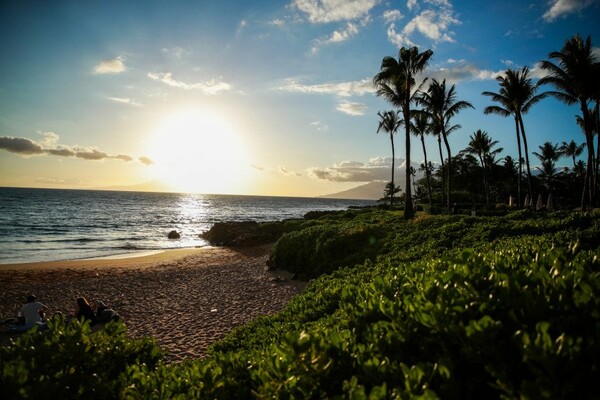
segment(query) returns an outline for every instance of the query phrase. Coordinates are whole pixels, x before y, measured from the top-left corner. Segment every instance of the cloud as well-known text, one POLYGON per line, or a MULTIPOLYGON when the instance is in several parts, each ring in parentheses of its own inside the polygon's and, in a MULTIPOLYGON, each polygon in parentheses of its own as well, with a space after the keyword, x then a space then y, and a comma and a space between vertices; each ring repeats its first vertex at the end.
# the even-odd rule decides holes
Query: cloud
POLYGON ((379 2, 379 0, 292 0, 292 6, 305 13, 311 23, 325 23, 345 21, 349 21, 362 18, 368 15, 371 9, 375 7, 379 2))
POLYGON ((154 161, 151 159, 145 156, 141 156, 143 157, 139 157, 138 161, 139 160, 142 164, 146 165, 150 165, 154 164, 154 161))
POLYGON ((117 74, 126 71, 126 67, 124 63, 122 58, 118 57, 114 59, 107 59, 102 61, 94 67, 94 73, 99 74, 117 74))
POLYGON ((359 33, 359 27, 366 27, 371 20, 369 16, 367 16, 361 20, 360 23, 348 22, 346 23, 345 27, 334 31, 329 37, 314 40, 313 43, 314 44, 310 52, 314 54, 318 52, 321 46, 344 42, 347 41, 359 33))
MULTIPOLYGON (((454 33, 450 28, 454 25, 460 25, 461 21, 457 17, 450 2, 446 0, 425 0, 425 4, 429 7, 416 15, 401 29, 397 28, 395 20, 386 19, 386 22, 390 24, 387 31, 387 36, 389 41, 398 47, 415 45, 413 38, 414 34, 418 33, 426 38, 431 40, 435 43, 448 42, 456 42, 453 37, 454 33)), ((418 11, 419 7, 416 1, 409 1, 406 7, 411 11, 418 11)))
POLYGON ((402 13, 398 10, 388 10, 383 13, 383 16, 386 23, 391 23, 400 19, 403 18, 403 17, 402 13))
POLYGON ((260 171, 264 171, 265 168, 263 167, 252 164, 251 163, 251 167, 260 171))
POLYGON ((226 82, 214 80, 210 80, 205 82, 193 83, 192 84, 176 80, 172 77, 172 73, 168 72, 169 73, 148 73, 147 76, 153 80, 159 81, 169 86, 180 88, 186 90, 199 90, 208 95, 215 95, 221 93, 221 92, 230 90, 232 86, 226 82))
POLYGON ((318 132, 319 131, 329 131, 329 129, 328 125, 325 124, 320 121, 313 121, 315 122, 311 122, 309 125, 316 128, 318 132))
POLYGON ((282 166, 279 166, 278 171, 282 174, 288 176, 301 176, 303 175, 299 173, 294 171, 291 171, 286 168, 282 166))
MULTIPOLYGON (((106 159, 116 159, 128 162, 133 160, 133 157, 123 154, 112 156, 95 148, 78 146, 67 146, 58 144, 59 136, 52 132, 37 132, 44 137, 40 141, 36 141, 26 138, 20 138, 5 136, 0 138, 0 149, 25 157, 34 156, 49 155, 63 157, 73 157, 88 160, 96 161, 106 159)), ((145 157, 141 157, 140 162, 147 164, 141 158, 148 159, 145 157)))
POLYGON ((171 48, 162 48, 161 51, 166 54, 169 55, 173 56, 178 59, 182 59, 183 57, 191 54, 191 51, 182 48, 178 46, 171 48))
POLYGON ((389 41, 393 44, 399 48, 405 46, 413 46, 415 45, 409 37, 405 33, 396 31, 396 27, 395 23, 391 23, 387 30, 387 36, 389 41))
POLYGON ((276 87, 277 90, 300 93, 315 94, 331 94, 346 97, 357 95, 359 96, 368 93, 375 93, 376 90, 372 83, 372 79, 367 78, 359 81, 355 81, 336 83, 330 83, 309 85, 300 83, 295 78, 288 78, 283 85, 276 87))
POLYGON ((560 17, 566 17, 567 15, 581 11, 586 8, 593 4, 596 0, 553 0, 550 2, 551 6, 543 15, 543 19, 547 22, 552 22, 560 17))
POLYGON ((122 104, 126 104, 134 106, 141 106, 141 103, 129 98, 113 97, 108 97, 108 99, 114 102, 120 103, 122 104))
POLYGON ((34 155, 43 154, 44 152, 43 148, 37 143, 29 139, 25 138, 4 137, 0 137, 0 149, 2 149, 16 154, 28 156, 29 155, 34 155))
POLYGON ((113 156, 112 158, 120 160, 127 162, 134 160, 132 159, 134 158, 129 155, 116 155, 118 156, 113 156))
POLYGON ((436 80, 440 81, 444 79, 451 84, 457 83, 461 81, 487 80, 491 80, 502 74, 505 70, 499 71, 493 71, 485 69, 481 69, 475 65, 464 60, 458 60, 460 61, 453 60, 450 67, 442 67, 435 69, 428 69, 423 75, 436 80))
POLYGON ((336 109, 339 111, 349 115, 358 116, 364 115, 365 112, 367 108, 366 104, 351 102, 343 102, 337 105, 336 109))
MULTIPOLYGON (((334 182, 360 182, 389 181, 390 177, 392 161, 391 157, 381 158, 383 157, 376 157, 365 163, 357 161, 345 161, 327 168, 319 168, 315 167, 307 169, 307 175, 312 178, 334 182)), ((396 158, 395 166, 396 168, 396 175, 399 180, 401 179, 401 171, 405 171, 405 160, 401 158, 396 158)), ((414 167, 418 168, 418 163, 413 163, 414 167)))
POLYGON ((268 22, 270 23, 268 24, 275 26, 283 26, 285 25, 285 21, 281 19, 277 18, 268 22))
POLYGON ((415 30, 419 32, 423 35, 437 43, 440 42, 454 42, 454 39, 450 35, 449 28, 451 25, 460 24, 459 20, 453 17, 453 12, 449 10, 436 11, 432 10, 426 10, 412 19, 405 27, 402 32, 406 35, 411 35, 415 30))

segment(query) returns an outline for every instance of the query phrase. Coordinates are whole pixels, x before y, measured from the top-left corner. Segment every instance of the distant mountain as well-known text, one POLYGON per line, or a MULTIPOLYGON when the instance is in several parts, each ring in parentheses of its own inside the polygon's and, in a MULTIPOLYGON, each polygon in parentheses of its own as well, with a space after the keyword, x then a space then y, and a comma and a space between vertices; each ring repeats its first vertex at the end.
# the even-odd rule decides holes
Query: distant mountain
POLYGON ((103 187, 98 189, 105 190, 124 191, 128 191, 137 192, 135 191, 144 192, 174 192, 168 186, 157 180, 154 180, 135 185, 117 186, 103 187))
POLYGON ((383 193, 386 183, 387 182, 383 182, 375 181, 347 190, 327 195, 321 196, 327 198, 350 199, 358 199, 377 200, 383 197, 383 193))

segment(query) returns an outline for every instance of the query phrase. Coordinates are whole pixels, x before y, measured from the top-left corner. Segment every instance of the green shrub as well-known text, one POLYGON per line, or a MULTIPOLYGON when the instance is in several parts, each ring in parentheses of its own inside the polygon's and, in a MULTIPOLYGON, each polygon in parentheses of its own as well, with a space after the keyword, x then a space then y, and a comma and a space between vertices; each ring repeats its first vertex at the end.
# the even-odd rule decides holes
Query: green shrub
POLYGON ((145 365, 149 368, 154 368, 162 357, 162 353, 151 339, 133 340, 125 337, 125 327, 119 322, 110 322, 104 329, 92 334, 88 323, 82 324, 76 321, 68 322, 61 318, 56 318, 49 322, 47 330, 41 331, 34 329, 20 336, 13 344, 0 347, 0 389, 1 397, 7 399, 30 398, 54 398, 58 399, 77 398, 115 399, 122 388, 128 385, 127 368, 132 365, 145 365))

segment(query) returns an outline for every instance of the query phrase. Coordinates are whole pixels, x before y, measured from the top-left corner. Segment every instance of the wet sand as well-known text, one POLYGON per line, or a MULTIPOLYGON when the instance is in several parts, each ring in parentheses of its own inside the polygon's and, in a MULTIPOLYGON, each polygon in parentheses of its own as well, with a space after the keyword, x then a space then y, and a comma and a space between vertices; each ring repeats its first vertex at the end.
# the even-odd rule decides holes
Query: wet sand
POLYGON ((303 289, 304 283, 290 280, 290 274, 282 271, 267 272, 266 263, 271 245, 247 248, 211 248, 172 250, 135 258, 100 259, 24 264, 0 265, 0 320, 16 316, 27 294, 35 293, 39 301, 49 306, 48 316, 57 311, 68 314, 74 310, 76 297, 85 296, 89 301, 102 300, 118 312, 126 324, 129 336, 136 338, 150 336, 156 339, 157 344, 168 352, 167 361, 204 357, 208 345, 222 338, 233 329, 260 316, 274 314, 282 310, 291 298, 303 289))

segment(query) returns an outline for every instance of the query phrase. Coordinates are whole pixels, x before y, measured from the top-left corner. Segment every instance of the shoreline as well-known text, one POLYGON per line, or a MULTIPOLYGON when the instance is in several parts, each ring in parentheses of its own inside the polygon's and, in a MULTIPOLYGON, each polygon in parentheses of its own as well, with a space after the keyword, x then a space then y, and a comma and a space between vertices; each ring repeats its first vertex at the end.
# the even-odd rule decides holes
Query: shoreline
POLYGON ((165 261, 173 261, 179 258, 198 253, 204 250, 210 250, 215 248, 207 246, 207 247, 173 249, 151 251, 144 251, 139 254, 131 253, 125 253, 109 256, 67 260, 51 261, 39 261, 19 263, 0 264, 0 272, 10 270, 18 271, 29 270, 42 270, 53 269, 76 268, 112 268, 140 266, 165 261))
MULTIPOLYGON (((28 293, 34 293, 40 301, 49 307, 48 316, 59 311, 66 315, 73 311, 76 297, 85 296, 89 301, 102 300, 120 314, 127 328, 128 336, 135 338, 153 337, 159 346, 167 351, 166 362, 205 357, 208 346, 226 335, 236 327, 247 323, 261 316, 272 315, 282 310, 293 296, 301 292, 306 283, 291 280, 291 274, 284 271, 268 271, 266 262, 273 245, 239 248, 212 247, 171 250, 135 258, 75 260, 71 261, 0 265, 0 318, 15 317, 28 293)), ((12 336, 3 334, 1 339, 4 344, 12 336)))

